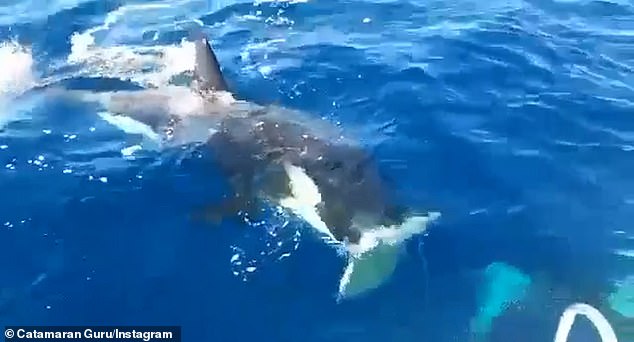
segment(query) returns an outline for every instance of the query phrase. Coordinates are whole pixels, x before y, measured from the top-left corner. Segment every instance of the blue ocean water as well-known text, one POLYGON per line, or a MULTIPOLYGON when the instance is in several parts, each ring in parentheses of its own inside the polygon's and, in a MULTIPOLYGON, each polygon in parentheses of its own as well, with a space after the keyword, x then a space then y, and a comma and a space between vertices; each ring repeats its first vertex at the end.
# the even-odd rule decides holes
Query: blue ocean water
MULTIPOLYGON (((533 288, 525 301, 512 305, 492 326, 489 341, 551 341, 562 309, 577 300, 604 307, 616 284, 631 283, 634 272, 634 158, 634 4, 628 1, 560 1, 538 0, 480 1, 369 1, 243 2, 202 0, 146 1, 63 0, 47 1, 4 1, 0 5, 0 190, 0 321, 9 324, 81 324, 182 325, 184 341, 222 340, 319 341, 472 341, 471 321, 483 305, 482 284, 487 266, 497 262, 509 263, 532 278, 533 288), (385 285, 355 300, 336 302, 335 295, 345 260, 297 224, 231 222, 216 226, 190 220, 191 210, 220 197, 229 190, 216 166, 191 149, 141 150, 129 156, 121 151, 144 142, 138 134, 126 134, 103 120, 93 105, 47 96, 41 87, 58 84, 73 89, 116 90, 163 82, 188 67, 185 39, 197 28, 209 34, 230 85, 240 96, 259 103, 274 103, 320 116, 344 128, 362 130, 361 139, 376 146, 376 158, 399 197, 410 206, 443 213, 427 234, 410 240, 393 276, 385 285)), ((617 331, 632 331, 632 318, 613 313, 617 331)), ((590 329, 579 328, 574 341, 595 341, 590 329)))

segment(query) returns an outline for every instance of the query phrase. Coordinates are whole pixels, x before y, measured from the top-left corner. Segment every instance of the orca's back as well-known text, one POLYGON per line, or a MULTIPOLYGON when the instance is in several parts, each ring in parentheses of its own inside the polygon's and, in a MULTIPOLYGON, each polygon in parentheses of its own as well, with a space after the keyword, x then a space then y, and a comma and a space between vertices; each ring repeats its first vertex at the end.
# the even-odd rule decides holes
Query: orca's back
MULTIPOLYGON (((310 129, 295 122, 268 118, 264 115, 247 118, 227 117, 222 123, 220 130, 208 141, 220 167, 231 177, 238 173, 254 175, 263 174, 275 169, 274 165, 282 166, 282 162, 288 162, 296 166, 302 167, 315 182, 322 196, 324 204, 324 214, 339 222, 345 222, 357 214, 378 220, 387 210, 386 195, 383 182, 372 156, 366 151, 358 147, 319 138, 311 134, 310 129), (344 213, 349 217, 342 217, 344 213)), ((339 224, 345 226, 340 228, 346 230, 350 222, 339 224)))

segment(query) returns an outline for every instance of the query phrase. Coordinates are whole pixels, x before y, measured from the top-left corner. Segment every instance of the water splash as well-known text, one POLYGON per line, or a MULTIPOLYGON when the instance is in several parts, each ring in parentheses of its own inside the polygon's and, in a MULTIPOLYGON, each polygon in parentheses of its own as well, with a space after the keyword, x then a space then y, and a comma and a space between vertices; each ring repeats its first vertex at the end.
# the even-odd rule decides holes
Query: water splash
MULTIPOLYGON (((94 77, 106 76, 119 78, 132 81, 144 86, 158 87, 167 84, 172 77, 193 70, 193 61, 194 47, 193 43, 182 40, 180 44, 157 45, 151 46, 138 46, 136 40, 140 38, 119 33, 135 31, 141 36, 149 29, 147 25, 137 28, 138 20, 131 20, 141 15, 147 17, 149 12, 153 16, 164 17, 165 12, 172 16, 179 4, 187 3, 187 1, 178 1, 170 3, 165 2, 142 4, 125 5, 107 14, 103 22, 82 32, 76 32, 71 37, 71 51, 67 58, 66 63, 82 67, 79 75, 94 77), (127 44, 130 39, 134 40, 136 44, 127 44)), ((187 22, 197 25, 203 24, 193 19, 187 22)))
POLYGON ((0 128, 4 127, 8 123, 23 116, 25 112, 29 112, 33 103, 21 103, 14 100, 36 85, 38 78, 34 68, 35 62, 30 48, 21 45, 15 40, 0 42, 0 65, 7 66, 12 66, 0 69, 0 109, 0 128))
POLYGON ((34 72, 34 59, 31 50, 15 41, 10 41, 0 42, 0 65, 9 66, 0 70, 0 98, 15 97, 20 95, 30 88, 35 84, 37 78, 34 72))

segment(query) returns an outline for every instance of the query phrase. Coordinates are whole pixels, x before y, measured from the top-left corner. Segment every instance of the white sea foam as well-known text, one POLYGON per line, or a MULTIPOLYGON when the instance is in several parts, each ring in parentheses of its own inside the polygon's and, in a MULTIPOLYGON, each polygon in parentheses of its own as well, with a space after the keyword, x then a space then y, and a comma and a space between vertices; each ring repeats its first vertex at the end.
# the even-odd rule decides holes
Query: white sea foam
MULTIPOLYGON (((147 34, 151 34, 155 43, 162 32, 172 32, 176 30, 189 30, 193 27, 203 27, 198 17, 237 3, 246 2, 241 0, 208 1, 204 0, 163 0, 150 3, 141 3, 124 5, 108 13, 100 23, 83 31, 75 32, 70 38, 71 52, 59 67, 78 66, 79 71, 65 76, 109 77, 132 81, 146 87, 160 87, 166 85, 175 76, 190 72, 194 66, 194 44, 184 39, 177 43, 165 45, 138 45, 138 41, 147 40, 147 34)), ((298 60, 283 60, 263 65, 245 65, 246 71, 255 70, 263 74, 298 65, 298 60)), ((234 18, 220 28, 210 28, 216 31, 213 36, 224 35, 232 26, 234 18)), ((250 53, 258 50, 258 44, 248 44, 242 54, 246 59, 250 53)), ((305 1, 281 1, 293 3, 305 1)), ((273 1, 259 1, 255 4, 273 1)))
POLYGON ((102 23, 71 36, 71 51, 66 60, 68 64, 81 66, 81 75, 95 77, 103 76, 125 79, 147 86, 159 87, 165 85, 174 76, 193 70, 194 64, 194 44, 184 39, 177 44, 146 46, 132 45, 130 39, 136 44, 148 30, 160 31, 164 29, 171 30, 175 28, 183 29, 188 25, 203 26, 196 16, 215 11, 227 6, 242 2, 238 0, 218 1, 188 0, 166 1, 124 5, 108 13, 102 23), (145 18, 160 18, 149 23, 145 18), (183 21, 183 17, 192 18, 183 21))
POLYGON ((34 72, 34 59, 30 49, 12 40, 0 43, 0 65, 6 66, 0 69, 0 97, 14 97, 19 95, 30 88, 35 84, 37 78, 34 72))
MULTIPOLYGON (((175 4, 166 2, 158 3, 125 5, 107 14, 102 24, 95 26, 84 31, 74 33, 71 37, 71 52, 66 59, 68 64, 81 66, 81 74, 93 77, 113 77, 132 81, 144 86, 159 87, 167 84, 173 76, 193 70, 194 64, 194 44, 184 40, 179 44, 148 46, 127 45, 117 37, 117 32, 126 31, 131 31, 127 18, 138 16, 157 16, 166 11, 172 11, 173 6, 185 1, 180 1, 175 4), (98 34, 105 32, 106 36, 98 43, 96 38, 98 34), (122 23, 123 28, 115 31, 115 25, 122 23), (102 41, 109 41, 107 46, 102 41)), ((139 29, 140 35, 144 30, 139 29)))
POLYGON ((28 110, 30 104, 26 103, 13 103, 16 98, 23 94, 37 83, 38 78, 34 68, 34 59, 29 48, 21 45, 12 39, 11 41, 0 42, 0 65, 5 66, 0 69, 0 128, 19 117, 21 113, 28 110))
POLYGON ((113 77, 132 81, 146 87, 158 87, 167 85, 172 77, 193 70, 194 66, 194 43, 183 40, 179 45, 157 46, 150 47, 116 46, 104 47, 96 45, 91 35, 77 34, 71 38, 72 51, 68 58, 69 64, 82 64, 82 73, 95 77, 113 77))

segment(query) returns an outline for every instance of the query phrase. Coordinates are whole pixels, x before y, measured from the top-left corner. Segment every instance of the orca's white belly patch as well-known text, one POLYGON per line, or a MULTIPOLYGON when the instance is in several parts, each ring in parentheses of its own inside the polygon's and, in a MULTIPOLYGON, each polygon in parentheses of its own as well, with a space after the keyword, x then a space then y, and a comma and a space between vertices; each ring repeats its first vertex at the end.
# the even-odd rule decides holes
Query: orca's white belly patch
POLYGON ((328 237, 332 242, 336 242, 336 239, 320 216, 317 210, 317 206, 322 200, 321 194, 316 184, 307 174, 304 169, 293 165, 289 163, 285 163, 284 168, 289 179, 289 184, 291 192, 291 196, 280 200, 280 205, 292 211, 321 233, 328 237))

